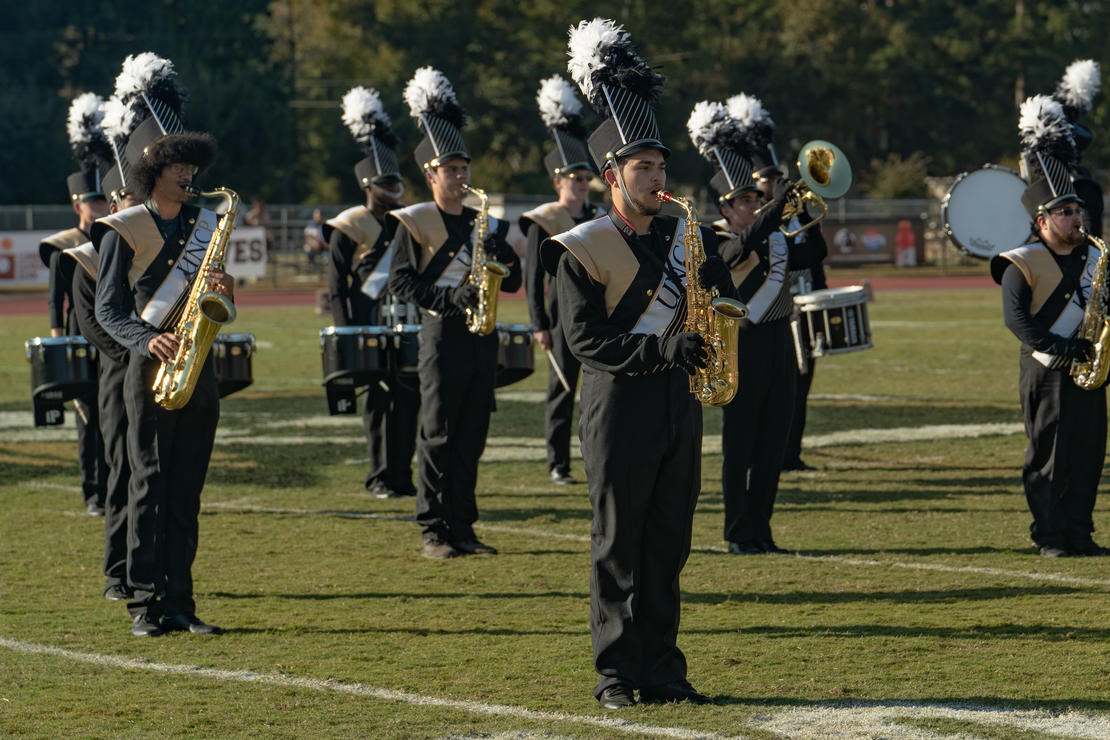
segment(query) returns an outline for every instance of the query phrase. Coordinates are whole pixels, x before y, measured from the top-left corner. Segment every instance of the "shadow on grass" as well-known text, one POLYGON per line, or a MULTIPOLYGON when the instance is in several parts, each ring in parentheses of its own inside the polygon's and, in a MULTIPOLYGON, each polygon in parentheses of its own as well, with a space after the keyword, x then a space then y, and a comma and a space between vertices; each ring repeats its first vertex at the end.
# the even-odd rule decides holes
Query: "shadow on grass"
POLYGON ((1110 701, 1095 701, 1063 697, 1052 700, 1026 700, 1003 696, 927 697, 910 700, 892 699, 888 700, 856 699, 819 700, 788 696, 765 698, 737 697, 725 695, 714 696, 718 704, 757 707, 780 707, 793 709, 798 707, 840 709, 847 708, 881 708, 905 706, 910 708, 928 706, 946 709, 996 709, 1004 711, 1027 710, 1057 713, 1080 710, 1110 711, 1110 701))
POLYGON ((1080 593, 1082 589, 1063 586, 1024 587, 998 587, 922 590, 876 591, 855 592, 791 591, 780 593, 763 593, 743 591, 728 594, 720 593, 682 593, 683 602, 715 605, 725 603, 747 603, 792 605, 809 604, 837 604, 857 602, 882 602, 896 604, 950 604, 1015 598, 1025 596, 1059 596, 1080 593))
POLYGON ((1065 642, 1074 643, 1078 640, 1103 642, 1110 638, 1110 627, 1097 628, 1043 624, 1011 624, 1005 624, 944 627, 865 624, 834 624, 799 626, 772 625, 731 629, 682 628, 682 633, 717 634, 736 634, 774 639, 822 638, 839 639, 850 638, 869 639, 879 637, 889 637, 903 639, 927 638, 981 640, 1016 639, 1043 642, 1065 642))
POLYGON ((541 629, 479 628, 478 627, 453 629, 403 627, 364 627, 336 629, 322 629, 292 626, 288 627, 258 628, 224 628, 225 634, 276 634, 299 635, 305 634, 318 635, 339 635, 358 634, 381 635, 391 634, 408 635, 419 637, 434 636, 460 636, 471 635, 494 636, 530 636, 563 635, 577 637, 588 635, 588 626, 578 629, 541 629))
POLYGON ((583 592, 548 591, 478 592, 465 591, 455 592, 377 592, 373 591, 312 594, 282 593, 232 593, 224 591, 208 592, 207 596, 232 600, 257 599, 277 599, 319 601, 346 600, 391 600, 420 601, 444 599, 503 599, 507 600, 526 599, 566 599, 587 600, 590 594, 583 592))

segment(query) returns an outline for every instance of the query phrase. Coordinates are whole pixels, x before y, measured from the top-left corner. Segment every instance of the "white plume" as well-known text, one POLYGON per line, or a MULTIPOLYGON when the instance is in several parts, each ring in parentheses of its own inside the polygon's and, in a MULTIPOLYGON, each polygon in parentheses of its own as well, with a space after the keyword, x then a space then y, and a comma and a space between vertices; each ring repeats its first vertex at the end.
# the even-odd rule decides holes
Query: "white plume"
POLYGON ((695 104, 694 108, 687 122, 687 129, 693 142, 701 154, 708 157, 716 141, 720 138, 718 133, 719 129, 726 127, 731 123, 726 107, 720 103, 703 100, 695 104))
POLYGON ((567 124, 570 117, 581 117, 582 103, 578 98, 573 87, 561 75, 555 75, 542 81, 536 99, 542 120, 548 129, 567 124))
POLYGON ((106 134, 113 139, 117 139, 129 136, 134 127, 135 115, 132 110, 125 105, 117 97, 112 97, 103 103, 104 111, 102 125, 106 134))
POLYGON ((746 129, 761 124, 774 127, 773 121, 759 99, 741 92, 727 99, 726 103, 729 114, 734 118, 746 129))
POLYGON ((593 100, 593 89, 592 72, 605 66, 603 51, 616 44, 628 42, 629 34, 619 25, 610 20, 598 17, 588 21, 584 20, 569 29, 568 54, 568 72, 587 98, 593 100))
POLYGON ((1100 88, 1101 80, 1100 64, 1096 61, 1091 59, 1073 61, 1067 68, 1064 75, 1058 87, 1057 94, 1062 103, 1076 109, 1082 113, 1089 111, 1094 97, 1100 88))
POLYGON ((375 89, 368 89, 360 85, 349 90, 342 99, 342 121, 350 130, 356 141, 362 142, 374 133, 376 123, 380 122, 386 126, 390 125, 390 119, 384 111, 379 94, 375 89))
POLYGON ((71 145, 76 146, 89 143, 98 136, 103 136, 103 122, 104 112, 102 108, 103 100, 98 94, 87 92, 76 97, 72 102, 69 108, 67 122, 67 132, 71 145))
POLYGON ((1055 135, 1059 126, 1063 125, 1065 119, 1061 104, 1048 95, 1035 95, 1026 99, 1020 106, 1019 127, 1023 140, 1030 146, 1055 135))
POLYGON ((439 71, 430 66, 426 66, 416 70, 413 77, 406 85, 403 95, 405 101, 409 106, 411 115, 416 118, 425 115, 446 103, 458 105, 451 82, 439 71))
POLYGON ((137 55, 130 55, 124 60, 120 74, 116 78, 115 96, 126 101, 141 92, 149 91, 155 81, 162 79, 172 79, 176 74, 173 64, 170 60, 160 57, 152 52, 143 52, 137 55))

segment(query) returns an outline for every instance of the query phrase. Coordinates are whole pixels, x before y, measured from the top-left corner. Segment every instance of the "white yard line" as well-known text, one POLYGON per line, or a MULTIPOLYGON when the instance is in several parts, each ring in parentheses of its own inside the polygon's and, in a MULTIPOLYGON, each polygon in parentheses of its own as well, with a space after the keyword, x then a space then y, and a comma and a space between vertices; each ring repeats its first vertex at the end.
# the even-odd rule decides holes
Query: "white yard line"
POLYGON ((107 667, 229 682, 237 682, 321 692, 329 692, 414 705, 450 709, 476 714, 508 717, 542 723, 559 722, 600 728, 609 731, 694 740, 702 738, 722 738, 726 736, 686 728, 652 726, 614 717, 582 715, 560 712, 538 711, 520 707, 420 694, 370 686, 364 684, 305 678, 278 673, 219 669, 195 665, 158 663, 122 656, 83 652, 0 637, 0 647, 20 653, 51 656, 71 661, 107 667))

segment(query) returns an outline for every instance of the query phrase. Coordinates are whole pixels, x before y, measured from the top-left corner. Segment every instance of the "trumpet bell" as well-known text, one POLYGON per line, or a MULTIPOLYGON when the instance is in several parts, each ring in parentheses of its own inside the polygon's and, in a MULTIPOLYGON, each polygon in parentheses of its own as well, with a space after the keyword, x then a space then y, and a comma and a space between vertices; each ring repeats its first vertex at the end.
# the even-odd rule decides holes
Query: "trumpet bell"
POLYGON ((841 149, 830 142, 823 140, 812 140, 803 146, 799 153, 796 165, 803 181, 813 192, 825 199, 835 199, 844 195, 852 184, 852 172, 850 163, 841 149))

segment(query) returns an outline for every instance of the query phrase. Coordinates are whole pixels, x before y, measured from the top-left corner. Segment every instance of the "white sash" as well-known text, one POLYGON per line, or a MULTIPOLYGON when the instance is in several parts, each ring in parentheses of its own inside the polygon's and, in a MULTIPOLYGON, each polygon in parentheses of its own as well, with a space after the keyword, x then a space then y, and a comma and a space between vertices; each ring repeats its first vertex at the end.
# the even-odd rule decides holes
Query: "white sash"
MULTIPOLYGON (((1082 322, 1085 311, 1084 305, 1089 298, 1090 288, 1100 253, 1095 246, 1089 245, 1084 269, 1079 281, 1079 289, 1073 296, 1050 328, 1051 333, 1068 338, 1072 337, 1082 322)), ((1051 369, 1060 369, 1071 363, 1069 359, 1038 351, 1033 351, 1032 356, 1043 365, 1051 369)))
POLYGON ((363 283, 360 291, 373 300, 378 300, 385 288, 389 279, 393 246, 391 242, 370 274, 363 283))
POLYGON ((195 226, 170 272, 143 309, 140 317, 153 327, 162 330, 170 328, 161 326, 182 296, 189 291, 194 277, 203 260, 219 220, 219 216, 211 210, 201 209, 196 218, 195 226))
POLYGON ((786 237, 780 231, 776 231, 768 237, 769 247, 769 272, 763 284, 756 292, 748 303, 749 314, 748 319, 753 323, 759 323, 767 311, 775 302, 781 291, 783 283, 787 276, 789 248, 786 237))
POLYGON ((671 326, 680 314, 686 300, 685 279, 685 262, 686 258, 685 239, 685 218, 679 220, 667 258, 671 270, 665 270, 654 292, 647 308, 630 331, 635 334, 649 334, 657 336, 666 336, 671 326), (682 282, 677 284, 671 274, 678 277, 682 282))

